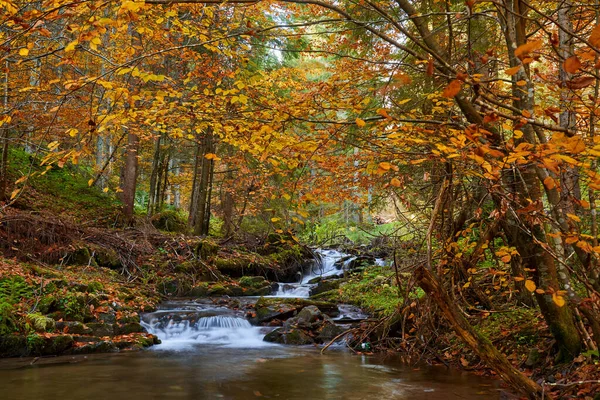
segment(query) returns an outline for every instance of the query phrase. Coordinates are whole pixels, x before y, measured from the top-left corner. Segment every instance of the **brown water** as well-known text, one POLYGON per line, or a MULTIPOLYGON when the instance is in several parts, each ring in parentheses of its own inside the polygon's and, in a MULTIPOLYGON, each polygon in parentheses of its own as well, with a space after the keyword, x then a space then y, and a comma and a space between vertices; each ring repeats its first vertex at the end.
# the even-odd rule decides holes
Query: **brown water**
POLYGON ((409 399, 413 400, 490 399, 499 399, 498 382, 480 378, 473 375, 436 367, 413 368, 393 359, 373 356, 358 356, 339 349, 321 355, 315 348, 277 346, 258 348, 233 348, 201 345, 172 350, 161 350, 159 345, 153 350, 131 353, 82 357, 64 357, 40 360, 30 366, 31 360, 0 360, 0 400, 76 399, 144 400, 155 399, 313 399, 409 399))

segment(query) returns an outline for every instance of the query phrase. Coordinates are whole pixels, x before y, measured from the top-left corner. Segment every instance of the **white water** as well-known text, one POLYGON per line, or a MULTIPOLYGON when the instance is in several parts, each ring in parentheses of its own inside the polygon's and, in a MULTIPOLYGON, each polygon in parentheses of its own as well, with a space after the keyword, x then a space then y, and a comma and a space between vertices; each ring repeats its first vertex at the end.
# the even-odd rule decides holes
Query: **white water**
MULTIPOLYGON (((163 343, 156 349, 183 350, 195 345, 206 345, 235 348, 251 348, 271 346, 272 344, 262 341, 265 333, 261 327, 254 327, 244 318, 231 315, 222 315, 203 317, 195 320, 192 312, 191 319, 184 319, 176 320, 170 315, 158 312, 154 314, 147 314, 141 323, 149 333, 156 335, 163 343)), ((189 318, 191 314, 187 310, 184 318, 189 318)))
POLYGON ((277 292, 271 297, 302 298, 308 298, 310 294, 311 289, 318 284, 307 283, 313 279, 319 277, 325 278, 343 273, 347 266, 356 257, 349 257, 349 255, 332 249, 318 249, 314 251, 318 257, 312 264, 309 270, 305 272, 300 282, 294 283, 279 283, 277 292), (335 264, 344 257, 348 257, 341 266, 335 264))

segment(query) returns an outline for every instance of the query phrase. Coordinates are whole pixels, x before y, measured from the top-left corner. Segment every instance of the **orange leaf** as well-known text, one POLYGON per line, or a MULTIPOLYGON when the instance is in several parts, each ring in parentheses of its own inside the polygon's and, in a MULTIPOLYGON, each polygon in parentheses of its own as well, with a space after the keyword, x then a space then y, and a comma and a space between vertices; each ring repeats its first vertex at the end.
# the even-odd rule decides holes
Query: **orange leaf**
POLYGON ((453 80, 444 90, 442 94, 442 96, 448 98, 452 98, 456 96, 460 91, 462 86, 462 83, 458 80, 453 80))
POLYGON ((397 187, 401 187, 401 181, 397 178, 392 178, 390 182, 391 185, 397 187))
POLYGON ((429 59, 428 61, 427 70, 426 72, 428 76, 433 76, 434 72, 434 64, 432 59, 429 59))
POLYGON ((537 41, 528 42, 518 47, 515 51, 514 55, 522 59, 522 56, 525 56, 530 53, 541 48, 543 44, 541 40, 537 40, 537 41))
POLYGON ((582 76, 584 77, 580 77, 572 79, 566 83, 567 87, 571 89, 579 89, 587 87, 593 84, 594 83, 596 78, 592 76, 582 76))
POLYGON ((552 295, 552 299, 555 304, 559 307, 563 307, 565 304, 566 303, 564 298, 561 296, 554 293, 552 295))
POLYGON ((505 71, 506 74, 510 76, 512 76, 518 73, 521 68, 521 65, 517 65, 517 66, 510 68, 506 70, 505 71))
POLYGON ((556 187, 554 179, 551 177, 549 176, 545 178, 543 182, 545 186, 548 190, 551 190, 555 188, 556 187))
POLYGON ((589 39, 590 44, 595 47, 600 48, 600 24, 596 25, 592 31, 590 36, 589 39))
POLYGON ((576 73, 582 66, 582 64, 579 59, 576 55, 573 55, 565 60, 563 64, 563 67, 566 72, 572 74, 576 73))
POLYGON ((526 289, 530 291, 530 292, 534 292, 536 289, 536 284, 531 280, 527 280, 526 279, 525 284, 526 289))
POLYGON ((359 118, 356 118, 355 122, 358 127, 364 127, 366 124, 367 123, 363 120, 359 118))

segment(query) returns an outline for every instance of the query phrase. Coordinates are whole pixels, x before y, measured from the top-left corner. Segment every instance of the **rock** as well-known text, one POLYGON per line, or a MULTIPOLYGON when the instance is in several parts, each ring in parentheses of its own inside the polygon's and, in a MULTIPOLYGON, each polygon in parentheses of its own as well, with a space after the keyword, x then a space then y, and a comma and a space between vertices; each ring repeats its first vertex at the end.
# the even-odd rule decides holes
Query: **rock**
POLYGON ((76 321, 61 321, 56 323, 56 329, 59 331, 65 331, 70 334, 79 335, 85 335, 92 334, 92 329, 80 322, 76 321))
POLYGON ((339 270, 343 269, 343 268, 347 261, 351 260, 354 256, 350 255, 349 255, 342 257, 339 259, 334 263, 334 267, 339 270))
POLYGON ((208 290, 209 297, 210 296, 218 296, 231 295, 231 292, 229 288, 221 284, 213 284, 208 290))
POLYGON ((321 282, 322 278, 323 277, 318 276, 318 277, 313 278, 308 281, 307 283, 310 284, 315 284, 321 282))
POLYGON ((310 292, 310 296, 314 296, 331 290, 337 289, 339 288, 341 283, 337 280, 321 280, 316 287, 312 288, 310 292))
POLYGON ((78 347, 73 347, 75 348, 70 349, 69 354, 82 354, 101 353, 118 352, 119 350, 115 344, 111 341, 99 341, 101 342, 92 343, 78 347))
POLYGON ((537 348, 532 348, 529 353, 527 358, 525 362, 525 365, 530 368, 535 366, 540 363, 541 356, 537 348))
POLYGON ((255 303, 255 310, 256 316, 252 323, 259 324, 267 323, 275 319, 284 320, 294 316, 298 312, 307 306, 315 306, 323 313, 331 317, 335 317, 339 315, 339 311, 336 304, 322 301, 317 301, 308 299, 284 298, 268 298, 262 297, 255 303))
POLYGON ((0 337, 0 357, 19 357, 28 355, 27 339, 26 337, 19 335, 4 335, 0 337))
POLYGON ((116 321, 116 314, 113 310, 112 312, 100 313, 98 314, 97 319, 99 322, 103 322, 109 324, 114 324, 116 321))
POLYGON ((266 335, 263 340, 269 342, 291 345, 302 345, 313 344, 314 342, 312 338, 300 329, 294 329, 287 331, 282 328, 278 328, 266 335))
POLYGON ((199 242, 196 246, 194 252, 197 257, 203 260, 209 259, 217 255, 219 247, 216 243, 208 239, 204 239, 199 242))
POLYGON ((193 287, 189 293, 190 298, 191 297, 204 297, 208 296, 209 292, 209 287, 207 283, 204 283, 193 287))
POLYGON ((65 351, 69 349, 73 346, 74 340, 71 335, 60 335, 62 336, 57 336, 49 338, 49 343, 44 351, 44 355, 52 355, 64 353, 65 351))
POLYGON ((259 304, 260 300, 256 304, 256 312, 255 323, 260 324, 266 323, 271 321, 275 319, 284 320, 289 318, 296 314, 297 310, 297 307, 287 304, 281 304, 267 305, 259 304))
POLYGON ((113 324, 97 323, 88 323, 87 326, 92 330, 92 334, 95 336, 103 337, 104 336, 113 336, 114 334, 114 328, 113 324))
POLYGON ((327 317, 315 306, 311 306, 303 307, 296 317, 289 319, 284 326, 288 324, 293 324, 301 328, 312 329, 317 324, 322 321, 327 317))
POLYGON ((350 261, 349 261, 347 269, 353 271, 351 270, 361 269, 368 266, 375 265, 375 258, 371 256, 365 255, 361 255, 350 261))
POLYGON ((75 342, 84 343, 94 343, 99 342, 102 340, 100 338, 93 336, 73 336, 73 338, 75 342))
POLYGON ((343 328, 331 322, 327 322, 322 325, 316 338, 318 342, 326 343, 331 341, 334 338, 344 332, 343 328))
POLYGON ((139 322, 131 322, 129 323, 116 325, 114 329, 116 335, 126 335, 131 333, 135 333, 144 332, 144 329, 139 322))

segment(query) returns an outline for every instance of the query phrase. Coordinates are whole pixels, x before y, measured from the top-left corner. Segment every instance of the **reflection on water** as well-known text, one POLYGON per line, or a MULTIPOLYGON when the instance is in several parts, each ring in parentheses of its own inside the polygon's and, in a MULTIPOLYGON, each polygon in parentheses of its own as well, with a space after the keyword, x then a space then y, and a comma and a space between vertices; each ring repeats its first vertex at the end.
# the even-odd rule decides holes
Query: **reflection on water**
MULTIPOLYGON (((168 399, 255 399, 259 398, 282 399, 409 399, 413 400, 490 399, 499 399, 496 382, 441 368, 410 368, 392 359, 383 359, 373 356, 356 356, 340 350, 319 354, 317 349, 276 346, 264 348, 238 349, 214 346, 196 345, 186 352, 160 351, 153 350, 134 353, 79 358, 80 362, 68 364, 40 365, 22 361, 23 368, 14 369, 15 361, 1 360, 0 365, 1 399, 29 400, 40 399, 125 399, 129 400, 168 399)), ((74 358, 59 358, 51 361, 68 361, 74 358)))

